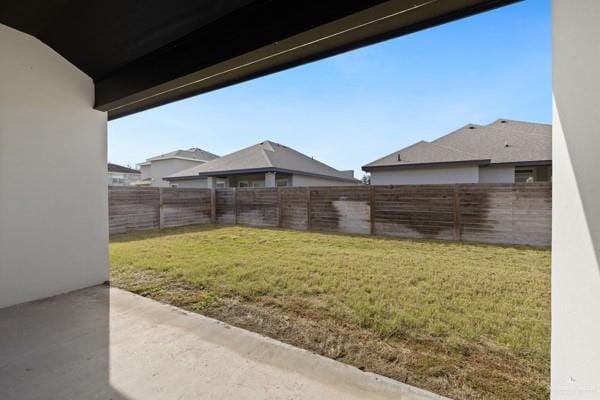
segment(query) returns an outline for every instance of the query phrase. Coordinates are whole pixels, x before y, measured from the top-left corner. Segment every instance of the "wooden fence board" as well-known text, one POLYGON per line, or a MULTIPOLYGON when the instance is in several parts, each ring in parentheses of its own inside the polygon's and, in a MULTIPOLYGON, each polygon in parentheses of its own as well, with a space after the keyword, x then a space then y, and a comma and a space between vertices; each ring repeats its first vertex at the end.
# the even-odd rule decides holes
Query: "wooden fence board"
POLYGON ((215 195, 216 205, 215 209, 216 215, 216 223, 221 224, 232 224, 236 223, 235 218, 235 208, 234 203, 235 193, 236 189, 229 188, 227 189, 216 189, 216 197, 215 195))
POLYGON ((165 188, 161 190, 161 228, 165 228, 198 224, 207 224, 211 222, 211 189, 165 188))
POLYGON ((209 189, 151 188, 133 188, 111 187, 109 191, 109 222, 111 234, 137 230, 210 223, 212 215, 217 224, 242 224, 254 226, 277 226, 294 229, 385 235, 410 238, 421 238, 517 244, 549 245, 551 240, 552 193, 550 183, 528 184, 484 184, 388 186, 304 187, 216 189, 214 193, 209 189))

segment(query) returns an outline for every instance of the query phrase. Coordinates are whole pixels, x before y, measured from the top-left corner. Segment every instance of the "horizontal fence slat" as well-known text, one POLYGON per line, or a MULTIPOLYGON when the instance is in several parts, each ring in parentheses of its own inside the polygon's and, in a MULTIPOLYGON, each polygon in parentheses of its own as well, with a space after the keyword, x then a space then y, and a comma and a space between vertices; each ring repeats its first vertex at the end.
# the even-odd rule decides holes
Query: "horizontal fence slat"
POLYGON ((551 240, 552 194, 550 183, 514 184, 478 184, 320 187, 244 188, 213 189, 209 189, 109 187, 109 228, 111 234, 215 222, 219 224, 237 224, 347 233, 373 234, 399 237, 475 241, 487 243, 549 245, 551 240))

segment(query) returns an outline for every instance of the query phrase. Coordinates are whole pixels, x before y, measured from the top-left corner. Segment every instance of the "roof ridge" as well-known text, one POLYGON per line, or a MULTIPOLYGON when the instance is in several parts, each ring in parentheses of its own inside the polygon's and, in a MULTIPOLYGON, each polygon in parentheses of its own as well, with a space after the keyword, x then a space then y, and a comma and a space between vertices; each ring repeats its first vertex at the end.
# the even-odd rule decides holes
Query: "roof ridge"
POLYGON ((318 160, 311 156, 309 156, 291 147, 287 146, 274 142, 270 141, 270 142, 275 144, 287 150, 288 150, 305 159, 311 161, 327 168, 335 172, 339 172, 341 173, 342 171, 335 168, 323 162, 318 160))
MULTIPOLYGON (((264 141, 256 145, 259 146, 261 152, 267 163, 270 167, 273 167, 274 166, 272 161, 267 153, 265 148, 262 146, 265 141, 264 141)), ((271 148, 271 152, 275 153, 275 150, 271 148)), ((269 142, 268 139, 266 142, 269 142)))
POLYGON ((365 165, 366 166, 376 163, 394 154, 397 154, 403 151, 406 151, 420 144, 430 144, 432 143, 424 140, 420 140, 420 141, 414 143, 410 145, 390 153, 373 161, 372 162, 365 165))
POLYGON ((439 137, 431 142, 431 143, 435 143, 447 137, 466 129, 477 129, 484 128, 487 126, 470 123, 467 124, 444 135, 439 137), (476 127, 474 128, 469 128, 471 127, 476 127))
MULTIPOLYGON (((542 133, 534 132, 525 130, 513 129, 514 132, 517 132, 522 135, 533 136, 543 138, 547 137, 547 135, 542 133)), ((502 129, 495 126, 489 126, 485 128, 492 130, 502 132, 506 132, 507 130, 506 129, 502 129)))
POLYGON ((496 120, 489 124, 485 125, 487 127, 492 127, 492 125, 496 124, 502 121, 511 122, 521 123, 531 125, 539 125, 552 126, 552 124, 545 123, 541 122, 533 122, 529 121, 519 120, 504 118, 500 118, 496 120))
MULTIPOLYGON (((166 158, 181 157, 186 157, 185 153, 192 153, 193 156, 197 151, 216 158, 219 158, 220 156, 198 147, 186 149, 178 149, 155 156, 147 158, 144 162, 148 162, 152 161, 166 158)), ((198 160, 205 161, 210 161, 206 160, 198 158, 198 160)), ((187 157, 190 158, 196 158, 194 157, 187 157)))

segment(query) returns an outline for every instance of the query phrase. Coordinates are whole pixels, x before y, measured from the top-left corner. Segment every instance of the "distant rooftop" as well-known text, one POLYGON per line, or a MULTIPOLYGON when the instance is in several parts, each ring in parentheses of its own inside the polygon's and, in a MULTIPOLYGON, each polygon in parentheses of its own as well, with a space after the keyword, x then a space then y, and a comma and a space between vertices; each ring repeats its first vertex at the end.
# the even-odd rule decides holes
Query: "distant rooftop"
POLYGON ((183 159, 188 159, 202 161, 207 162, 219 158, 219 156, 199 148, 192 148, 188 149, 182 149, 173 151, 153 157, 149 158, 143 163, 139 165, 144 165, 149 163, 153 161, 176 158, 183 159))
POLYGON ((538 162, 550 162, 552 158, 551 125, 502 119, 500 119, 490 124, 484 125, 469 124, 431 142, 421 141, 386 156, 364 166, 363 171, 385 167, 398 167, 440 163, 475 163, 488 164, 538 162))
POLYGON ((139 174, 140 172, 139 170, 119 165, 118 164, 108 163, 108 172, 126 173, 130 173, 139 174))
POLYGON ((286 146, 270 141, 265 141, 229 154, 204 164, 193 167, 170 176, 164 179, 176 179, 200 177, 267 171, 285 172, 332 178, 347 181, 356 182, 351 171, 340 171, 286 146))

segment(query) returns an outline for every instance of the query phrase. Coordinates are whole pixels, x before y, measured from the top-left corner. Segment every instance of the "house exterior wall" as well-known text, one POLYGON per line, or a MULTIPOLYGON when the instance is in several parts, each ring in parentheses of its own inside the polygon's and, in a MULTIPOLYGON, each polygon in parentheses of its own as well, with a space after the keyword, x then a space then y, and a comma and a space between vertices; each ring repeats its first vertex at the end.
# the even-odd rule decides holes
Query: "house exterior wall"
POLYGON ((108 183, 109 186, 131 186, 135 182, 139 181, 141 178, 141 174, 135 173, 128 173, 112 172, 110 171, 107 173, 108 183), (112 178, 121 178, 124 180, 121 182, 117 182, 112 178))
POLYGON ((209 188, 208 181, 205 177, 204 179, 194 179, 184 180, 170 181, 170 186, 176 187, 179 188, 209 188))
POLYGON ((151 165, 140 165, 140 168, 139 168, 142 180, 151 178, 151 165))
POLYGON ((600 3, 596 0, 553 0, 553 86, 554 98, 553 121, 553 179, 552 298, 551 382, 551 400, 573 399, 588 400, 600 398, 600 253, 600 188, 598 184, 598 151, 600 144, 598 129, 600 125, 600 76, 598 72, 600 57, 598 42, 600 35, 600 3))
POLYGON ((108 279, 108 188, 106 183, 107 125, 106 113, 94 110, 94 86, 92 80, 51 49, 33 37, 0 24, 0 78, 0 183, 0 307, 42 298, 104 282, 108 279))
POLYGON ((443 184, 466 183, 479 183, 479 170, 478 166, 448 166, 441 168, 433 167, 398 169, 375 170, 371 172, 371 185, 394 185, 417 184, 443 184))
MULTIPOLYGON (((279 179, 288 179, 288 186, 349 186, 354 184, 350 182, 299 175, 280 174, 278 173, 275 178, 275 185, 279 179)), ((265 188, 265 174, 263 173, 257 174, 237 175, 228 177, 227 182, 227 187, 238 187, 239 181, 246 181, 255 182, 265 188)), ((170 182, 179 188, 205 188, 209 187, 206 179, 190 179, 188 180, 178 180, 170 182)))
POLYGON ((356 184, 348 181, 342 181, 338 180, 321 178, 317 177, 309 176, 294 174, 291 179, 291 186, 301 187, 312 186, 351 186, 356 184))
POLYGON ((153 180, 150 186, 155 187, 169 187, 170 183, 162 179, 165 177, 203 163, 204 162, 187 160, 171 158, 173 159, 155 160, 151 161, 149 177, 153 180))
POLYGON ((228 177, 228 187, 238 187, 240 181, 247 182, 255 187, 265 187, 265 173, 258 173, 254 174, 233 175, 228 177))
POLYGON ((499 166, 479 167, 479 183, 514 183, 515 165, 500 165, 499 166))

